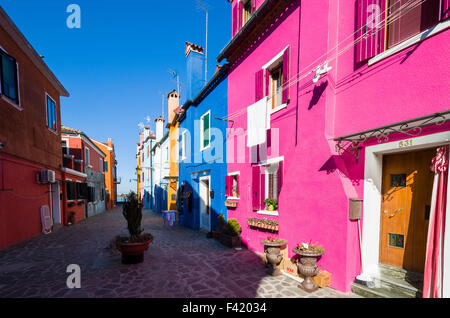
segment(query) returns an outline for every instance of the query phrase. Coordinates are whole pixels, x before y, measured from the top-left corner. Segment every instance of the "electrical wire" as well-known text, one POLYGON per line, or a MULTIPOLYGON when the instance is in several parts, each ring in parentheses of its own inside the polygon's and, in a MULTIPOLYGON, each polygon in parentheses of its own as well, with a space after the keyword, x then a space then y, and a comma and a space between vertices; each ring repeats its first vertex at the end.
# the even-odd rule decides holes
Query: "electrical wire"
MULTIPOLYGON (((288 81, 279 88, 277 89, 277 93, 267 97, 268 101, 274 97, 279 95, 281 91, 290 87, 313 73, 324 64, 324 62, 319 64, 305 73, 304 72, 312 65, 322 58, 328 56, 329 53, 337 49, 350 38, 354 36, 366 27, 366 24, 340 42, 333 48, 315 60, 296 74, 288 81)), ((387 27, 397 21, 402 17, 409 13, 412 10, 428 0, 409 0, 393 12, 386 18, 380 20, 372 29, 378 29, 383 26, 387 27), (407 8, 406 12, 402 11, 407 8)), ((363 34, 351 43, 348 44, 334 55, 327 59, 328 62, 336 59, 355 46, 359 42, 366 38, 368 34, 363 34)), ((221 120, 230 120, 241 116, 248 111, 244 108, 233 113, 225 117, 219 118, 221 120)), ((377 16, 377 20, 384 15, 386 16, 386 11, 391 9, 394 5, 392 5, 384 10, 377 16)))

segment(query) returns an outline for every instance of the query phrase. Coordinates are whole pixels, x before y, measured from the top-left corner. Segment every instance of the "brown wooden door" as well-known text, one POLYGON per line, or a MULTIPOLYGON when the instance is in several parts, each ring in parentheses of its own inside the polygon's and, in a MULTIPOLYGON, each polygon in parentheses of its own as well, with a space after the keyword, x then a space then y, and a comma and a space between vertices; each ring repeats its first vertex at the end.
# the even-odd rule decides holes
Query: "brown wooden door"
POLYGON ((383 165, 380 246, 380 263, 386 264, 418 272, 424 271, 426 245, 433 179, 433 174, 430 170, 431 160, 436 155, 436 149, 432 149, 384 156, 383 165))

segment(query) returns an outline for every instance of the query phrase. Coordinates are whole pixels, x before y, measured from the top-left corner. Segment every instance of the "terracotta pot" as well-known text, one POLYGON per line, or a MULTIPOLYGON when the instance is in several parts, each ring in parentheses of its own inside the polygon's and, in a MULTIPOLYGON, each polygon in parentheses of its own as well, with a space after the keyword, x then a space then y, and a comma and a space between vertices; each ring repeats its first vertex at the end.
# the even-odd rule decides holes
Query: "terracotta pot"
POLYGON ((122 254, 122 263, 125 264, 135 264, 143 262, 144 258, 144 253, 148 248, 149 244, 153 241, 153 238, 149 240, 144 242, 136 243, 120 243, 119 248, 122 254))
POLYGON ((215 241, 219 240, 219 238, 220 232, 218 231, 212 231, 213 236, 214 240, 217 240, 215 241))

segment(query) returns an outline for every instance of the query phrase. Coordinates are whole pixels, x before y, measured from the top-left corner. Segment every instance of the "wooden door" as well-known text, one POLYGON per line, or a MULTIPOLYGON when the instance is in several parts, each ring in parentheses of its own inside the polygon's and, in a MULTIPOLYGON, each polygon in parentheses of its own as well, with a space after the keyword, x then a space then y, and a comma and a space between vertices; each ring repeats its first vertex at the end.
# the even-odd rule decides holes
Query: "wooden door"
POLYGON ((430 170, 431 160, 436 155, 436 149, 428 149, 428 150, 383 156, 383 165, 380 246, 380 263, 386 264, 418 272, 424 272, 425 256, 429 214, 433 181, 433 174, 430 170))

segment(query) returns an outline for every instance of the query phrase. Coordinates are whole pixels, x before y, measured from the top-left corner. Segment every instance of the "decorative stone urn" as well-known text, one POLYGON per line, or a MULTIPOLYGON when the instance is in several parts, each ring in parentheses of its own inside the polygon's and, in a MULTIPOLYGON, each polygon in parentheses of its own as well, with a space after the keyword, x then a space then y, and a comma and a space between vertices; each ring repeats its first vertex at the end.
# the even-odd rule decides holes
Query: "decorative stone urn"
POLYGON ((280 251, 282 246, 286 244, 285 240, 278 239, 273 241, 267 240, 263 240, 261 243, 265 246, 267 262, 271 265, 270 266, 268 270, 268 273, 273 276, 280 276, 281 272, 279 268, 276 267, 281 263, 283 257, 280 251))
POLYGON ((306 277, 305 279, 298 287, 303 290, 310 293, 316 291, 319 287, 315 284, 311 278, 319 274, 320 270, 316 264, 317 260, 324 252, 304 251, 296 247, 292 251, 300 256, 300 261, 297 261, 297 265, 299 273, 306 277))

